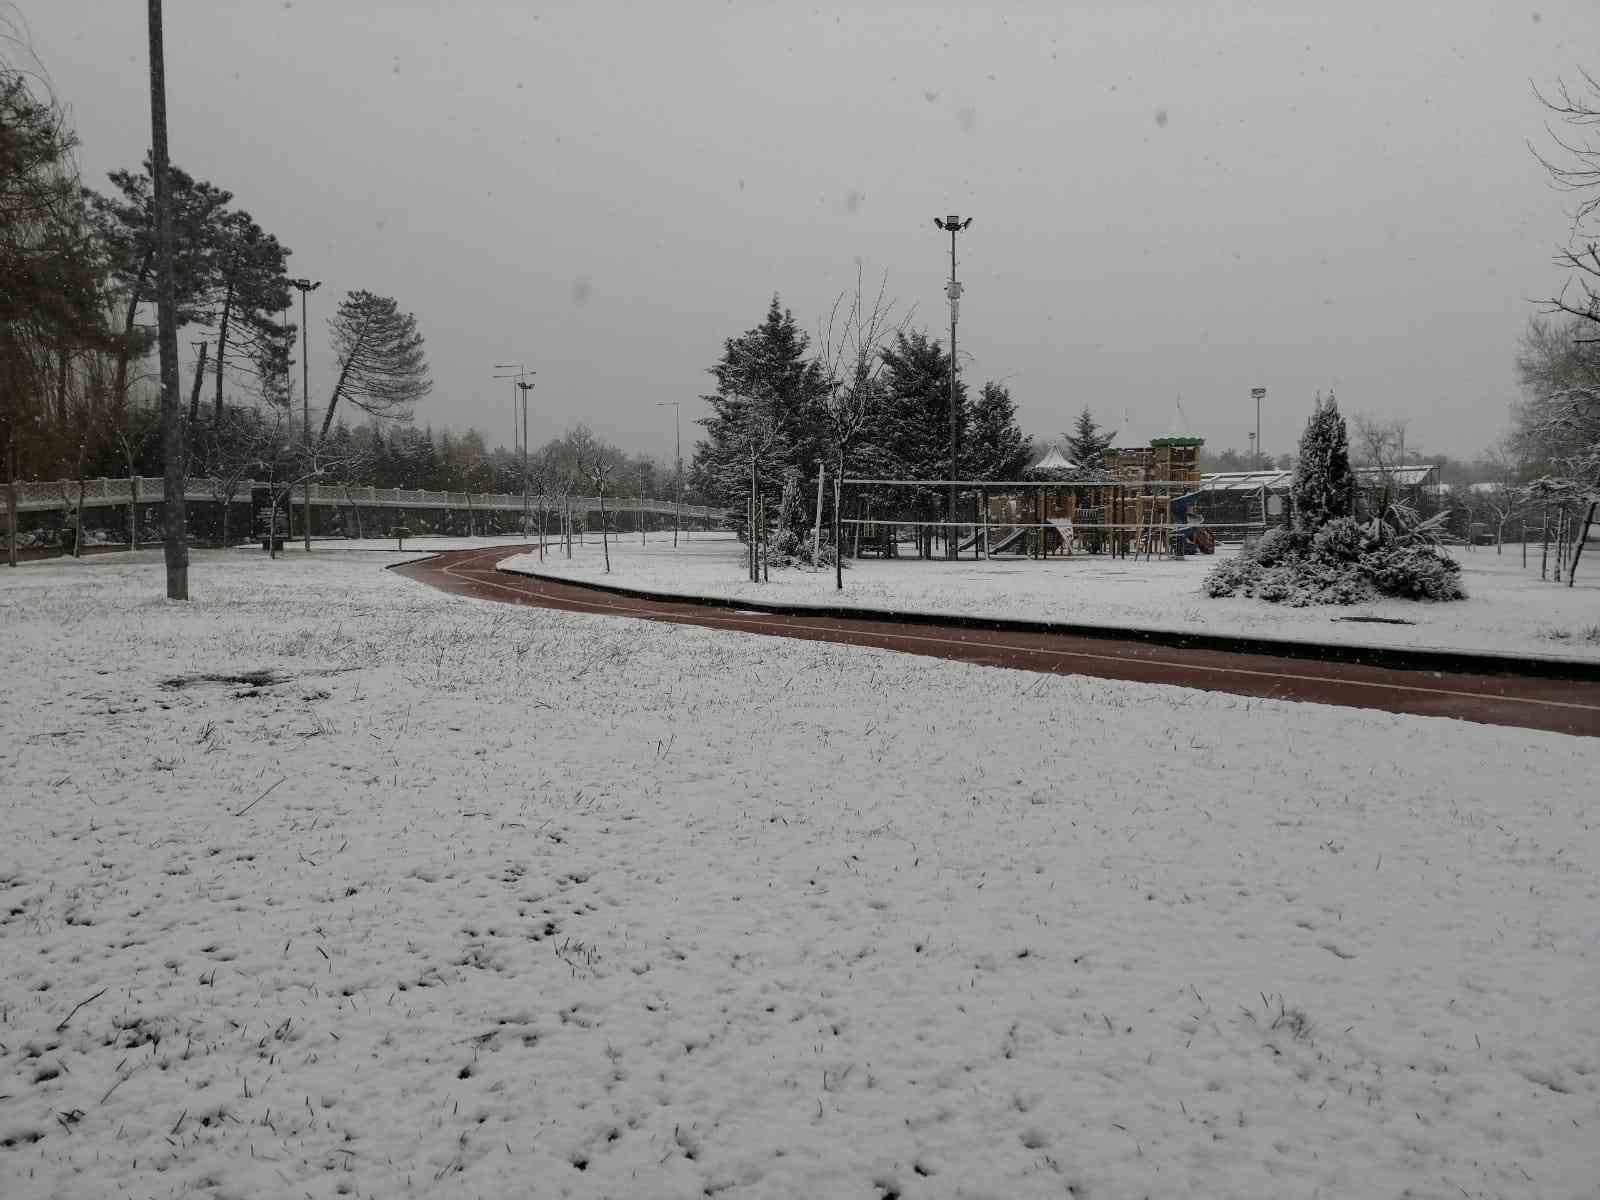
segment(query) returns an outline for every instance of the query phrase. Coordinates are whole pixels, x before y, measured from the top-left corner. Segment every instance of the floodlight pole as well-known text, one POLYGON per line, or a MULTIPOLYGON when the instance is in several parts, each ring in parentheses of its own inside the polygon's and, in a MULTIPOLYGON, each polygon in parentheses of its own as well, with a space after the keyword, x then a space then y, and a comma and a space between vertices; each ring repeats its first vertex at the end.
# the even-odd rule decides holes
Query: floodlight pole
POLYGON ((522 362, 515 363, 493 364, 496 370, 515 370, 514 374, 493 376, 497 379, 509 379, 513 381, 513 452, 514 458, 521 452, 522 460, 525 500, 524 517, 526 521, 526 485, 527 481, 525 436, 523 436, 526 426, 526 398, 524 392, 523 405, 523 431, 519 431, 519 426, 517 406, 520 385, 529 373, 522 362))
POLYGON ((958 476, 958 391, 956 344, 959 302, 963 286, 957 281, 957 255, 956 234, 970 226, 972 218, 963 219, 953 214, 943 219, 935 218, 935 226, 950 233, 951 245, 951 272, 946 291, 950 307, 949 480, 946 520, 947 557, 956 558, 957 539, 955 532, 956 502, 956 480, 958 476))
POLYGON ((1253 465, 1253 469, 1262 469, 1261 450, 1262 445, 1260 432, 1261 420, 1261 404, 1266 395, 1266 387, 1255 387, 1251 389, 1251 394, 1256 404, 1256 424, 1254 438, 1255 453, 1257 458, 1253 465))
POLYGON ((524 503, 524 535, 527 531, 530 519, 529 474, 528 460, 529 438, 528 422, 529 396, 535 385, 519 379, 516 385, 522 395, 522 468, 524 503))
POLYGON ((303 485, 303 518, 304 550, 309 553, 311 549, 311 528, 310 477, 312 454, 309 415, 309 344, 307 318, 307 294, 321 287, 321 281, 312 281, 306 277, 287 280, 289 287, 299 290, 302 298, 302 316, 301 339, 303 377, 302 393, 303 407, 303 437, 305 452, 307 477, 303 485))

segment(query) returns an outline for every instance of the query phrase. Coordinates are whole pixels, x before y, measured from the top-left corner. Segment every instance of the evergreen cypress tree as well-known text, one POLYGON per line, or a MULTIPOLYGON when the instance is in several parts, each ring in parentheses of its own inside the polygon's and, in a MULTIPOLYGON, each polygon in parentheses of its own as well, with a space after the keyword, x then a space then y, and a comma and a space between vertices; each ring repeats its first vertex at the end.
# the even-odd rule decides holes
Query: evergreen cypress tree
POLYGON ((1102 429, 1095 420, 1090 409, 1086 406, 1077 417, 1072 431, 1064 435, 1069 457, 1078 468, 1090 471, 1103 469, 1105 465, 1105 452, 1115 439, 1115 434, 1102 429))
POLYGON ((1346 423, 1331 390, 1325 404, 1320 393, 1301 439, 1291 496, 1294 507, 1295 527, 1302 536, 1309 537, 1331 520, 1352 515, 1354 499, 1354 478, 1350 466, 1346 423))

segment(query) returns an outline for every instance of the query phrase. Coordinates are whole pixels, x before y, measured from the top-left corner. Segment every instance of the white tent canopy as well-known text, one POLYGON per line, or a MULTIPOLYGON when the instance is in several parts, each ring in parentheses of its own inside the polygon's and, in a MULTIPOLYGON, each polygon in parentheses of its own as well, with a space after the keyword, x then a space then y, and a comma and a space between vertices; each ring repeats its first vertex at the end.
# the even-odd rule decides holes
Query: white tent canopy
POLYGON ((1052 446, 1044 456, 1029 467, 1029 472, 1054 471, 1071 471, 1077 469, 1076 465, 1067 458, 1058 446, 1052 446))

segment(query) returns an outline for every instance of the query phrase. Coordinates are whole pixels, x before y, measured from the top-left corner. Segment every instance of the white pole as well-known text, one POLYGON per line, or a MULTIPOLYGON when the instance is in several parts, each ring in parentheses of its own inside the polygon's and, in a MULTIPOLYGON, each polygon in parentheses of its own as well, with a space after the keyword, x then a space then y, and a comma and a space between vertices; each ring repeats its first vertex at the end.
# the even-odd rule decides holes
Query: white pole
POLYGON ((825 474, 826 472, 825 463, 819 460, 819 472, 813 543, 813 571, 820 570, 819 558, 820 554, 820 531, 822 519, 825 474))

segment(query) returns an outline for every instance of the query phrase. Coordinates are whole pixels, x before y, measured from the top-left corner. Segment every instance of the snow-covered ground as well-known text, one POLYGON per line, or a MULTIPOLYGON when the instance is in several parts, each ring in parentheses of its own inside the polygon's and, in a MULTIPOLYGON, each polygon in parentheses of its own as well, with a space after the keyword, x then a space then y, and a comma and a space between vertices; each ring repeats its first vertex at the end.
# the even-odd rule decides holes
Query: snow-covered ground
POLYGON ((198 554, 187 606, 162 601, 158 554, 0 569, 6 684, 0 692, 0 1195, 767 1197, 1591 1196, 1600 1170, 1600 863, 1591 742, 1549 734, 946 663, 917 656, 464 601, 381 570, 381 554, 198 554))
POLYGON ((857 560, 846 567, 843 592, 835 591, 833 571, 773 570, 769 583, 753 584, 744 575, 744 547, 730 534, 697 534, 674 549, 669 535, 652 535, 647 545, 625 535, 612 544, 612 573, 604 574, 601 545, 591 537, 568 562, 563 553, 547 554, 542 567, 536 555, 513 556, 502 566, 680 595, 707 595, 785 604, 844 604, 880 609, 1244 635, 1271 638, 1600 659, 1600 559, 1569 588, 1538 580, 1537 547, 1530 547, 1530 569, 1521 568, 1520 550, 1458 552, 1470 599, 1441 605, 1394 600, 1359 606, 1295 609, 1246 598, 1206 598, 1199 586, 1216 557, 1145 561, 1085 555, 1045 560, 933 561, 914 558, 857 560))

